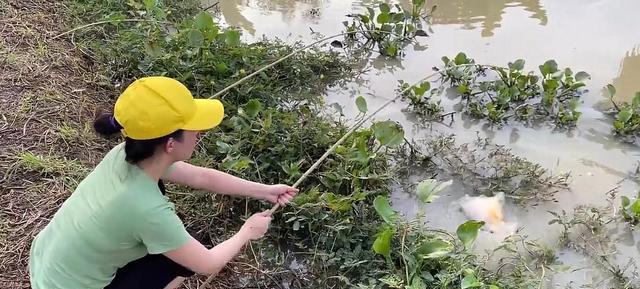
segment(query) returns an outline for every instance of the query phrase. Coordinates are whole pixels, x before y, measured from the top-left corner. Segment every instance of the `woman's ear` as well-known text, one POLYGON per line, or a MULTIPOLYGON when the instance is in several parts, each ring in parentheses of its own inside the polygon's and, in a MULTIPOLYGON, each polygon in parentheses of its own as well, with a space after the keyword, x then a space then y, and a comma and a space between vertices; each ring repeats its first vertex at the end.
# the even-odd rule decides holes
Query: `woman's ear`
POLYGON ((176 140, 173 138, 169 138, 166 142, 164 146, 164 148, 165 152, 169 154, 173 153, 176 149, 176 140))

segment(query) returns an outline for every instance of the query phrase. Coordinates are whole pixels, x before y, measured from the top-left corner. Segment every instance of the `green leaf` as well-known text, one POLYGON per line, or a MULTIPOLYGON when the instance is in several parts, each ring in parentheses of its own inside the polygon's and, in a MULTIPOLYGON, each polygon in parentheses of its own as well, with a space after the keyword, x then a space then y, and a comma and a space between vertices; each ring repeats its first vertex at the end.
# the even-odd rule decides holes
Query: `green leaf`
POLYGON ((388 258, 390 257, 391 249, 391 240, 395 232, 394 232, 393 228, 387 227, 386 229, 379 233, 373 244, 373 249, 375 253, 382 255, 388 258))
POLYGON ((622 207, 625 208, 627 208, 630 204, 631 203, 629 198, 625 196, 621 196, 622 207))
POLYGON ((387 13, 382 13, 377 16, 376 21, 381 24, 383 24, 388 23, 390 19, 390 15, 387 13))
POLYGON ((640 107, 640 92, 636 92, 636 93, 633 99, 632 100, 632 106, 634 109, 634 110, 640 107))
POLYGON ((637 217, 638 216, 640 216, 640 199, 638 199, 632 204, 631 205, 630 209, 633 214, 637 217))
POLYGON ((588 79, 590 79, 591 76, 587 73, 583 71, 579 71, 575 76, 575 80, 578 81, 582 81, 588 79))
POLYGON ((501 288, 495 285, 491 285, 490 284, 489 289, 499 289, 501 288))
POLYGON ((479 287, 483 285, 481 282, 479 282, 475 276, 476 275, 471 274, 466 276, 462 279, 461 285, 461 289, 472 288, 479 287))
POLYGON ((525 61, 522 59, 518 59, 513 63, 509 63, 508 65, 510 70, 516 70, 520 71, 524 69, 525 61))
POLYGON ((391 45, 386 48, 386 55, 389 56, 396 56, 398 51, 397 47, 395 45, 391 45))
POLYGON ((231 146, 228 144, 219 140, 216 141, 216 145, 218 148, 218 152, 223 153, 227 153, 231 151, 231 146))
POLYGON ((203 32, 209 31, 213 29, 214 27, 214 23, 213 19, 209 13, 204 11, 201 11, 201 12, 197 14, 195 18, 194 23, 195 28, 203 32))
POLYGON ((606 89, 607 87, 607 91, 609 95, 609 97, 611 97, 615 96, 616 92, 616 88, 612 85, 611 84, 607 84, 606 89))
POLYGON ((383 196, 379 196, 374 199, 374 207, 376 211, 385 222, 389 224, 394 224, 397 218, 397 214, 391 207, 389 203, 387 198, 383 196))
POLYGON ((618 121, 619 121, 624 124, 625 123, 627 123, 631 118, 633 114, 631 110, 628 108, 623 108, 618 112, 616 117, 618 121))
POLYGON ((565 76, 568 77, 572 76, 573 74, 572 70, 570 68, 566 68, 565 71, 565 76))
POLYGON ((201 47, 204 43, 204 38, 203 34, 199 30, 191 29, 188 34, 189 44, 190 46, 195 47, 201 47))
POLYGON ((252 118, 255 118, 259 113, 262 109, 262 105, 259 100, 255 99, 250 99, 247 103, 245 107, 245 111, 248 116, 252 118))
POLYGON ((367 104, 365 98, 362 96, 358 96, 355 102, 358 109, 363 114, 367 112, 367 104))
POLYGON ((430 83, 427 81, 425 81, 418 86, 414 86, 413 89, 414 92, 417 97, 420 98, 430 89, 430 83))
POLYGON ((381 3, 380 5, 379 3, 379 7, 382 13, 389 13, 390 11, 390 7, 389 5, 385 3, 381 3))
POLYGON ((462 84, 457 87, 457 92, 460 94, 465 94, 470 91, 469 90, 467 85, 462 84))
POLYGON ((457 65, 466 64, 468 63, 468 59, 466 55, 466 54, 461 52, 456 55, 454 62, 457 65))
POLYGON ((240 42, 240 32, 237 30, 228 30, 226 31, 225 32, 225 41, 228 45, 233 46, 237 46, 240 42))
MULTIPOLYGON (((402 13, 390 13, 390 21, 393 23, 398 23, 404 21, 404 14, 402 13)), ((399 24, 397 26, 401 25, 403 24, 399 24)))
POLYGON ((427 287, 424 283, 422 279, 423 278, 415 277, 412 280, 410 285, 405 287, 405 289, 427 289, 427 287))
POLYGON ((472 220, 470 220, 460 225, 457 229, 457 237, 461 240, 465 247, 469 247, 470 244, 474 242, 477 237, 479 229, 485 224, 485 222, 472 220))
POLYGON ((384 146, 391 147, 396 147, 400 145, 404 142, 404 132, 401 126, 395 122, 391 121, 385 121, 381 122, 378 122, 373 125, 374 134, 376 139, 384 146))
POLYGON ((417 188, 417 195, 420 200, 425 203, 430 203, 438 197, 437 194, 441 192, 444 189, 452 184, 452 180, 445 182, 441 183, 434 179, 428 179, 418 183, 417 188))
POLYGON ((439 239, 435 239, 437 240, 426 241, 419 247, 418 252, 419 256, 423 258, 437 258, 442 257, 450 253, 453 249, 453 245, 446 241, 439 239))
POLYGON ((360 16, 360 20, 365 24, 369 23, 370 21, 370 20, 369 16, 365 15, 358 15, 360 16))
POLYGON ((543 65, 539 66, 539 68, 543 76, 545 76, 549 75, 558 71, 557 66, 557 62, 556 64, 555 60, 547 60, 543 65))

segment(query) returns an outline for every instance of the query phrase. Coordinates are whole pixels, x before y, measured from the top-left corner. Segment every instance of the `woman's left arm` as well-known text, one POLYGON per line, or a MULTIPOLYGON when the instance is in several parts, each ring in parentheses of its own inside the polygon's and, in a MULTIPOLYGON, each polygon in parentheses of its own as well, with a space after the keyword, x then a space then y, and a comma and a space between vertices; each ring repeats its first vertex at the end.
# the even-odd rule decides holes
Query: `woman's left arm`
POLYGON ((298 190, 292 187, 285 185, 267 185, 242 179, 214 169, 200 167, 180 161, 175 163, 172 170, 162 178, 163 180, 191 187, 191 188, 209 191, 222 194, 248 197, 265 200, 283 205, 292 200, 298 190))

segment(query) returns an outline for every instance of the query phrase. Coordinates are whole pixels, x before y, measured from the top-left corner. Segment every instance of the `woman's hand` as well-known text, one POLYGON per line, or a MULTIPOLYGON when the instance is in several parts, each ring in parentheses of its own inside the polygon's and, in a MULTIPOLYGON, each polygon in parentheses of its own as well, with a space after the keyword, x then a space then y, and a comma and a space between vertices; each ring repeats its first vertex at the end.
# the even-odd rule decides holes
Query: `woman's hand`
POLYGON ((276 203, 282 206, 290 202, 299 190, 287 185, 278 184, 276 185, 266 185, 265 188, 259 197, 272 203, 276 203))
POLYGON ((240 232, 243 235, 249 240, 255 240, 263 237, 268 229, 271 219, 271 215, 270 211, 264 211, 266 212, 257 213, 253 215, 245 221, 244 225, 241 227, 240 232))

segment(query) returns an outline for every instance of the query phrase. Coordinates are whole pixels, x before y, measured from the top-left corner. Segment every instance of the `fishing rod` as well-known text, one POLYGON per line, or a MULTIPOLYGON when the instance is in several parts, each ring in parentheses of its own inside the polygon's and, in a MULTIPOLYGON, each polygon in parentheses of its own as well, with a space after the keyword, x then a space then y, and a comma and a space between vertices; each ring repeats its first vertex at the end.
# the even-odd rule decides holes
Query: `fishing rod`
MULTIPOLYGON (((427 80, 441 73, 438 71, 424 77, 402 90, 393 98, 384 103, 376 110, 372 113, 362 118, 358 121, 337 141, 294 183, 293 188, 297 188, 326 158, 354 132, 364 124, 370 120, 389 105, 399 99, 414 86, 427 80)), ((305 46, 295 50, 273 62, 265 66, 242 78, 209 97, 209 99, 218 98, 233 88, 243 83, 249 79, 268 69, 297 54, 317 45, 337 37, 369 32, 373 32, 399 36, 404 37, 393 32, 376 29, 370 30, 360 30, 340 33, 323 38, 305 46)), ((55 39, 82 29, 103 24, 111 23, 114 21, 100 21, 74 28, 52 38, 55 39)), ((200 289, 206 289, 216 275, 210 275, 201 285, 196 288, 200 289)), ((144 22, 147 20, 137 19, 124 19, 119 22, 144 22)), ((277 203, 268 211, 272 214, 281 206, 277 203)), ((471 66, 482 66, 475 64, 462 64, 455 67, 456 68, 471 66)))

